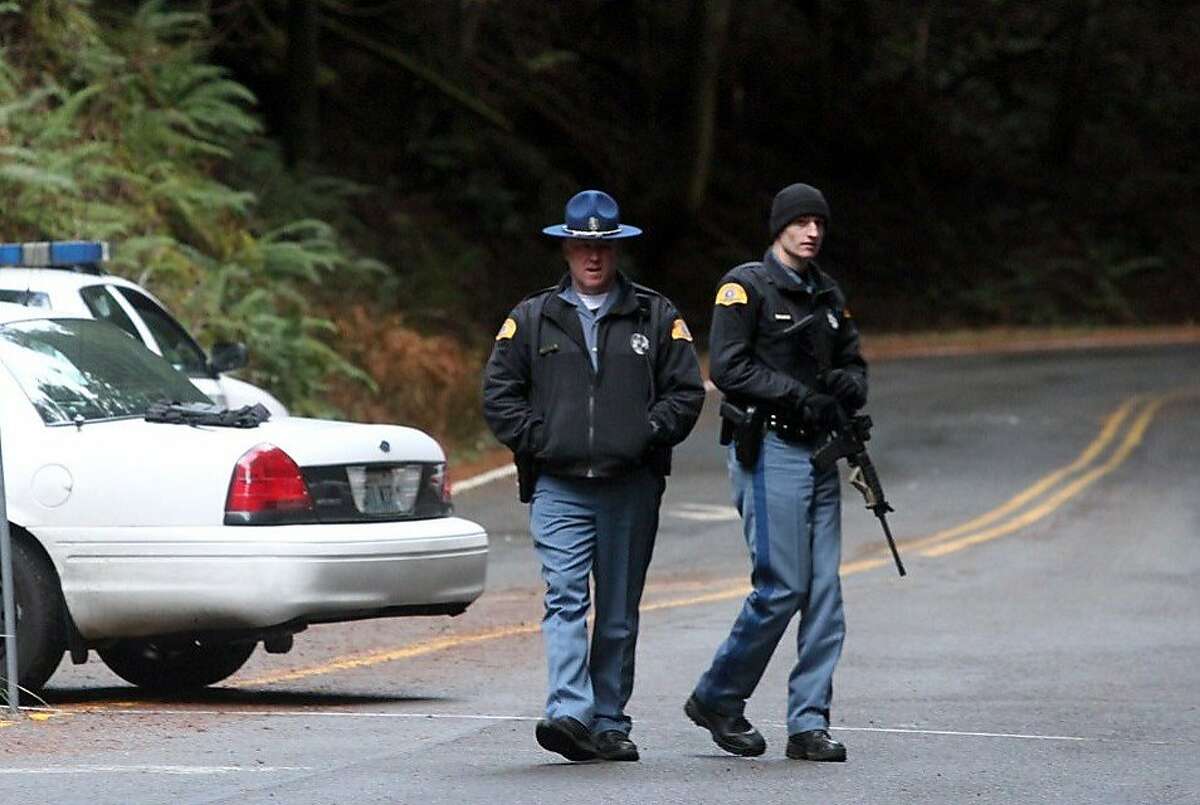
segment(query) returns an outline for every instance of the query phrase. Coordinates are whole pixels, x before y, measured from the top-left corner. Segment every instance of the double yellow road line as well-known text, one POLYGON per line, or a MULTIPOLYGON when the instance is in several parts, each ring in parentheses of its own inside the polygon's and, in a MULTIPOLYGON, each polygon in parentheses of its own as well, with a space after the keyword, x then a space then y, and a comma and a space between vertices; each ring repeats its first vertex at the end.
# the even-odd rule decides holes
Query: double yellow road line
MULTIPOLYGON (((919 539, 901 542, 901 549, 927 557, 939 557, 1013 533, 1041 520, 1119 467, 1142 441, 1145 433, 1162 406, 1177 399, 1200 396, 1195 390, 1155 396, 1140 395, 1130 398, 1105 418, 1101 431, 1073 462, 1048 474, 996 508, 965 523, 919 539)), ((516 624, 435 638, 391 649, 347 655, 323 663, 234 681, 231 686, 245 688, 296 681, 335 672, 364 668, 452 649, 511 637, 532 635, 541 631, 538 622, 516 624)), ((698 595, 649 601, 640 608, 643 613, 743 598, 749 591, 749 585, 740 578, 698 595)), ((888 555, 845 562, 840 569, 843 577, 892 564, 888 555)))
MULTIPOLYGON (((939 557, 1016 532, 1046 517, 1121 465, 1141 442, 1152 421, 1162 406, 1175 400, 1198 396, 1197 391, 1181 391, 1166 395, 1137 395, 1128 399, 1106 417, 1099 434, 1071 463, 1049 473, 996 508, 960 525, 918 539, 901 540, 900 550, 931 558, 939 557)), ((748 583, 740 580, 703 594, 661 601, 641 606, 643 612, 702 604, 743 597, 749 592, 748 583)), ((880 554, 842 563, 840 571, 843 577, 893 564, 890 556, 881 548, 880 554)))
POLYGON ((1167 403, 1195 395, 1195 392, 1180 391, 1167 395, 1131 397, 1106 417, 1100 432, 1073 462, 1046 475, 998 507, 963 524, 914 541, 901 542, 902 548, 928 558, 939 557, 1014 533, 1045 518, 1123 464, 1142 441, 1147 430, 1160 409, 1167 403))

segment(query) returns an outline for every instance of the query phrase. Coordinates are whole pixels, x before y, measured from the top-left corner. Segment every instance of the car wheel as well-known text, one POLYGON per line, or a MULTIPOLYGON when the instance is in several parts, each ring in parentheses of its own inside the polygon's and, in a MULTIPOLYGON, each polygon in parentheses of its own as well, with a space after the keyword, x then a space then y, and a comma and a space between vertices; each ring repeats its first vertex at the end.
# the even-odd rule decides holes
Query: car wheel
MULTIPOLYGON (((15 535, 12 541, 13 591, 17 625, 17 639, 18 683, 24 690, 39 691, 56 669, 66 648, 62 598, 57 576, 48 561, 15 535)), ((7 666, 7 653, 4 639, 0 637, 0 678, 5 678, 7 666)), ((3 621, 0 619, 0 634, 3 634, 3 621)))
POLYGON ((207 686, 226 679, 242 667, 254 651, 256 642, 212 642, 201 640, 168 641, 138 640, 122 640, 109 647, 98 651, 101 658, 112 671, 123 679, 139 687, 160 691, 174 691, 207 686))

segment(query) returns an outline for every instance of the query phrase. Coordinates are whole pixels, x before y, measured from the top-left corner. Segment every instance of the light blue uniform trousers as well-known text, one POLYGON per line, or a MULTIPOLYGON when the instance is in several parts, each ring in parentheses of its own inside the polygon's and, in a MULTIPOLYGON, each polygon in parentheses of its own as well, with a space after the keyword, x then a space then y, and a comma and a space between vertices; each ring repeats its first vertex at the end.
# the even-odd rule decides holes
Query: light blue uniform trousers
POLYGON ((536 484, 530 512, 530 526, 546 586, 542 627, 549 677, 546 717, 574 717, 597 734, 612 729, 628 734, 633 721, 623 711, 632 693, 640 600, 657 530, 659 507, 665 479, 644 469, 616 479, 575 479, 542 475, 536 484), (589 650, 587 616, 590 605, 589 575, 594 578, 595 616, 589 650))
POLYGON ((832 694, 832 676, 842 648, 845 629, 839 571, 841 548, 840 484, 836 467, 820 475, 811 467, 809 448, 783 441, 773 432, 767 431, 756 468, 749 472, 736 461, 731 447, 728 460, 735 505, 741 516, 752 565, 751 590, 729 635, 695 688, 695 695, 705 705, 725 715, 739 715, 760 680, 775 649, 795 613, 802 612, 797 637, 797 660, 788 682, 788 734, 828 727, 832 694))

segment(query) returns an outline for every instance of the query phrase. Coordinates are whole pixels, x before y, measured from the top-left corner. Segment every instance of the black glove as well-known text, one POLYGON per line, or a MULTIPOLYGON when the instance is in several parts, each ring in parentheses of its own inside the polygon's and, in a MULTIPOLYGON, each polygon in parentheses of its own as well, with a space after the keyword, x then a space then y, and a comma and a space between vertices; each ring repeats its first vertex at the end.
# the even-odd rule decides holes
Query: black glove
POLYGON ((806 425, 814 429, 827 431, 837 429, 842 419, 842 413, 837 399, 833 396, 826 394, 814 392, 807 395, 802 402, 803 419, 806 425))
POLYGON ((866 404, 867 391, 865 379, 859 375, 842 369, 834 369, 827 374, 825 385, 847 412, 854 412, 866 404))

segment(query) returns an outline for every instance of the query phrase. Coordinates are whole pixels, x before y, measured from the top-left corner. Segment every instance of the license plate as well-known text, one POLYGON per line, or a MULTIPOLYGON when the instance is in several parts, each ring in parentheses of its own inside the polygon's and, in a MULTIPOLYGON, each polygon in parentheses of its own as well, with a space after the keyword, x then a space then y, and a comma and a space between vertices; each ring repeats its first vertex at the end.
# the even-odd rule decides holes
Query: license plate
POLYGON ((353 499, 356 507, 360 513, 371 515, 404 514, 412 511, 419 490, 422 468, 418 465, 380 468, 367 466, 347 466, 347 473, 353 499))

